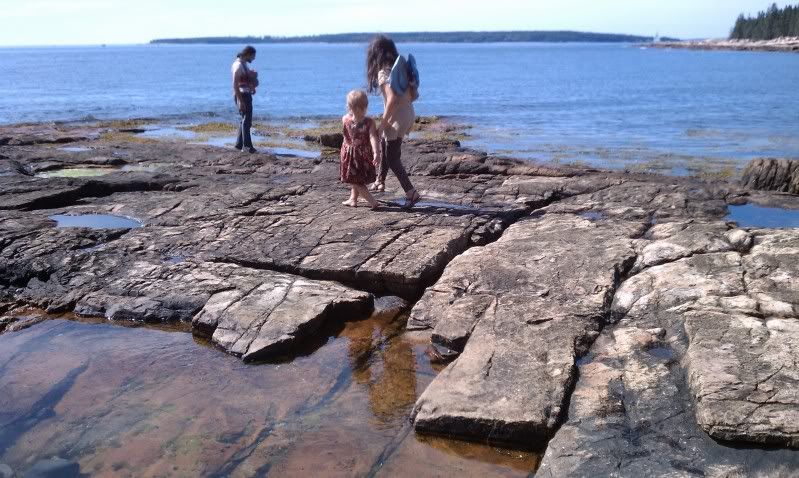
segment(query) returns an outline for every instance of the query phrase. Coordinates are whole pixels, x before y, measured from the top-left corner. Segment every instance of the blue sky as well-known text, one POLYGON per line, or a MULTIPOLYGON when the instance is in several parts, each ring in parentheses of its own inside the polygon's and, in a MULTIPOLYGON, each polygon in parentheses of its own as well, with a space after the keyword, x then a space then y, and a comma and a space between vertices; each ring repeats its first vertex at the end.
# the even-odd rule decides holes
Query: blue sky
MULTIPOLYGON (((573 30, 651 35, 655 33, 686 38, 725 37, 739 12, 754 13, 767 7, 770 2, 762 0, 494 0, 487 1, 451 0, 305 0, 282 1, 236 0, 224 3, 218 0, 0 0, 0 45, 35 45, 144 43, 154 38, 174 37, 245 35, 295 35, 365 31, 529 30, 573 30)), ((792 2, 776 2, 781 6, 792 2)))

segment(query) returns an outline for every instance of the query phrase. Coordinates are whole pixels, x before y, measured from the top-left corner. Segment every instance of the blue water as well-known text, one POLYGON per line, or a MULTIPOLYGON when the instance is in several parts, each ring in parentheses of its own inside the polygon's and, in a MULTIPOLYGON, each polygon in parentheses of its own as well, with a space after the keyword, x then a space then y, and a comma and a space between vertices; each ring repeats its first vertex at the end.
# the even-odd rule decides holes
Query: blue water
POLYGON ((57 223, 56 227, 63 228, 80 228, 103 229, 130 229, 143 227, 142 223, 134 219, 120 216, 99 214, 86 214, 82 215, 54 215, 49 218, 57 223))
POLYGON ((729 213, 726 219, 736 222, 741 227, 783 228, 799 228, 799 210, 795 210, 757 206, 752 204, 748 204, 737 206, 729 206, 729 213))
MULTIPOLYGON (((698 166, 690 160, 737 165, 757 156, 799 157, 799 55, 778 53, 712 52, 646 49, 624 44, 402 44, 399 50, 416 54, 423 82, 416 111, 423 115, 444 115, 475 126, 467 145, 528 158, 618 166, 651 161, 667 162, 669 170, 690 171, 698 166)), ((143 45, 106 47, 0 48, 0 123, 64 120, 148 117, 194 121, 211 118, 234 121, 229 66, 239 45, 143 45)), ((254 104, 260 119, 292 119, 342 114, 347 90, 364 86, 364 45, 301 44, 297 45, 260 45, 254 68, 259 71, 262 85, 254 104)), ((373 97, 371 114, 381 111, 378 99, 373 97)))

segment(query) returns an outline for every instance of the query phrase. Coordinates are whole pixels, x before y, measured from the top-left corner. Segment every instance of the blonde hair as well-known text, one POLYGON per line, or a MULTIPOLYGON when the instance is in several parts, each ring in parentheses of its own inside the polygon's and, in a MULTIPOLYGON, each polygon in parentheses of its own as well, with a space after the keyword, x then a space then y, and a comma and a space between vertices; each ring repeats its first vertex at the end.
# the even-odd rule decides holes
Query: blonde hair
POLYGON ((364 91, 360 90, 353 90, 348 93, 347 98, 347 106, 348 110, 352 111, 355 109, 359 109, 366 110, 368 107, 368 97, 364 91))

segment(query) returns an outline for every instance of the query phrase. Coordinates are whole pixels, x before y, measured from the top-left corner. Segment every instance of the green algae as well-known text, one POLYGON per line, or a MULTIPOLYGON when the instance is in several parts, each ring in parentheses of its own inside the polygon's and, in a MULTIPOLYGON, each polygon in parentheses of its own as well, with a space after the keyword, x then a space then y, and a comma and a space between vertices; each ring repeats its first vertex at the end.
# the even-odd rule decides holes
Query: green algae
POLYGON ((206 133, 207 134, 215 133, 222 134, 231 134, 235 133, 237 129, 237 125, 229 122, 208 122, 194 125, 182 126, 178 127, 179 130, 188 131, 200 134, 206 133))

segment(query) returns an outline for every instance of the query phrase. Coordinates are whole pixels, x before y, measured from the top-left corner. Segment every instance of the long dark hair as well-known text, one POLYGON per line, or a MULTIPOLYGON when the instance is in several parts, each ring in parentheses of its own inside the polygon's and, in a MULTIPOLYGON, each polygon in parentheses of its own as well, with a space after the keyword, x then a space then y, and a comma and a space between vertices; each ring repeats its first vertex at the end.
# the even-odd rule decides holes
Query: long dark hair
POLYGON ((256 54, 256 50, 253 46, 247 45, 241 52, 237 54, 237 58, 242 59, 246 57, 251 57, 255 55, 256 54))
POLYGON ((399 55, 394 41, 383 35, 378 35, 371 42, 367 50, 366 70, 368 91, 373 94, 379 92, 378 75, 379 71, 387 67, 392 67, 399 55))

